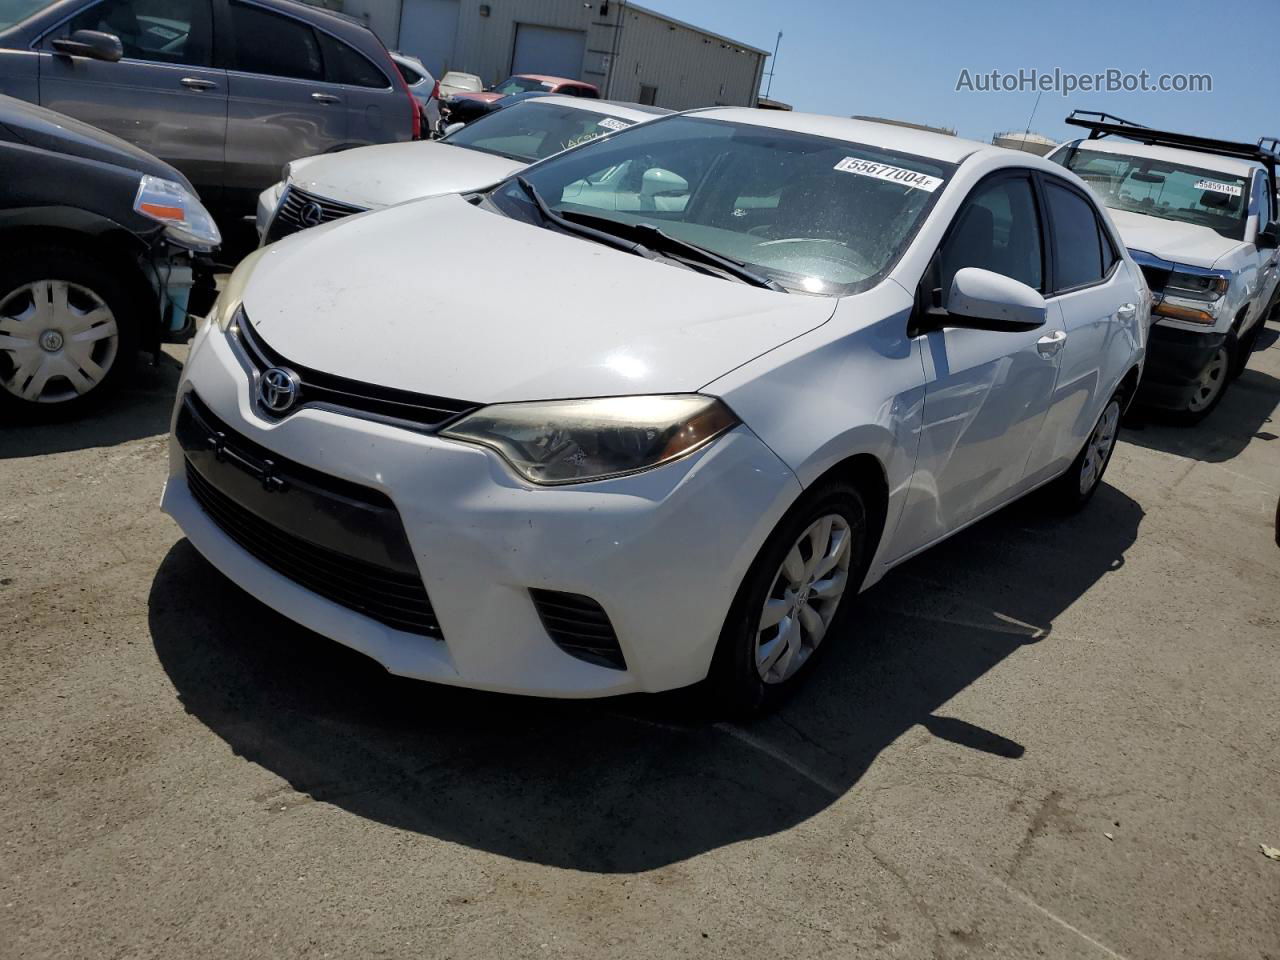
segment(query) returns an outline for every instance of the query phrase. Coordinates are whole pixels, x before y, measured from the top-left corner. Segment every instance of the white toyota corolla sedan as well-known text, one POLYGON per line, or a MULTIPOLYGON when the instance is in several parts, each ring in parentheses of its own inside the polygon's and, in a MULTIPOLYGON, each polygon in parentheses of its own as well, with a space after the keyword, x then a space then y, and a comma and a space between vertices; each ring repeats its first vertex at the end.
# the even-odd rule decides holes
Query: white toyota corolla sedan
POLYGON ((486 689, 567 698, 671 689, 704 680, 723 708, 742 714, 766 707, 815 668, 859 592, 900 562, 1040 486, 1069 508, 1095 492, 1116 440, 1119 418, 1141 375, 1150 295, 1106 213, 1070 171, 1029 154, 873 122, 719 107, 657 120, 559 154, 482 193, 424 199, 307 231, 256 252, 239 267, 194 343, 177 397, 164 506, 210 563, 262 601, 317 632, 366 653, 395 674, 486 689), (474 282, 440 283, 420 266, 441 257, 476 265, 474 282))

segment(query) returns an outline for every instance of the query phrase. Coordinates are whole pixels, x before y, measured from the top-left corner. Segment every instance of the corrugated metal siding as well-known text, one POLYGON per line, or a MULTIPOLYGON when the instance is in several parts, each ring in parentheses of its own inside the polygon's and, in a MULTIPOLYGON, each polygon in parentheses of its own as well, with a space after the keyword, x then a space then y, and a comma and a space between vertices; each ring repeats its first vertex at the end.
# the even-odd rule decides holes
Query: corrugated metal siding
MULTIPOLYGON (((611 64, 613 77, 608 96, 620 100, 638 100, 642 83, 657 88, 656 104, 677 110, 719 104, 754 105, 764 67, 764 55, 681 26, 614 0, 610 3, 608 19, 600 19, 598 1, 586 8, 581 0, 489 0, 490 17, 480 17, 481 4, 462 0, 452 57, 446 68, 478 74, 487 83, 497 83, 509 75, 517 25, 521 22, 586 32, 586 52, 579 79, 596 84, 604 93, 611 64), (623 23, 619 45, 615 48, 614 34, 620 19, 623 23)), ((398 48, 401 0, 344 0, 344 12, 364 18, 390 49, 398 48)))

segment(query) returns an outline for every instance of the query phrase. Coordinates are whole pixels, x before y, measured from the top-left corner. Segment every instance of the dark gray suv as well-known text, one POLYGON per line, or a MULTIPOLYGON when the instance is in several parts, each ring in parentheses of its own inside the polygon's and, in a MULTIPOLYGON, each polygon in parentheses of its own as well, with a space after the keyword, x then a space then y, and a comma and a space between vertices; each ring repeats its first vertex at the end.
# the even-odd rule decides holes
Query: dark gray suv
POLYGON ((127 140, 175 166, 195 185, 205 203, 216 213, 237 218, 253 213, 258 192, 277 181, 285 161, 365 144, 408 140, 419 135, 419 110, 383 45, 366 27, 351 18, 289 0, 0 0, 0 92, 71 115, 127 140))

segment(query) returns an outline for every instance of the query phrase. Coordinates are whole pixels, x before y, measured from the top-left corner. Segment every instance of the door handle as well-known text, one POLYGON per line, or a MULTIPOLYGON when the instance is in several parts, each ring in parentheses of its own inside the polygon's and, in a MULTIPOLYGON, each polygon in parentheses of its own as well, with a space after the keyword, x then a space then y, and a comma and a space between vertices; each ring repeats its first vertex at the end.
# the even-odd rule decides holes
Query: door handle
POLYGON ((1059 330, 1042 337, 1037 342, 1036 347, 1041 356, 1048 358, 1052 357, 1058 353, 1067 340, 1067 336, 1066 332, 1059 330))
POLYGON ((1137 308, 1135 304, 1129 303, 1124 303, 1116 311, 1117 318, 1122 321, 1127 321, 1131 320, 1135 317, 1137 308))
POLYGON ((340 98, 334 95, 317 92, 313 92, 310 96, 313 101, 326 104, 336 104, 341 102, 340 98))
POLYGON ((181 85, 193 90, 210 90, 216 88, 216 84, 208 80, 192 77, 185 77, 180 80, 181 85))

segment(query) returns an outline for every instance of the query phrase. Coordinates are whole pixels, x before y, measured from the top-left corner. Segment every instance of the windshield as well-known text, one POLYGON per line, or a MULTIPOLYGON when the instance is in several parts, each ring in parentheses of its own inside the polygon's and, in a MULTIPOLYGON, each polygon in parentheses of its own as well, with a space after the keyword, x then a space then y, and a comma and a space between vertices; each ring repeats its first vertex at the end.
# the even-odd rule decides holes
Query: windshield
POLYGON ((1108 208, 1209 227, 1228 239, 1244 239, 1247 214, 1248 186, 1246 178, 1206 169, 1149 158, 1075 148, 1068 148, 1053 158, 1082 178, 1108 208))
POLYGON ((506 95, 537 90, 545 90, 549 87, 538 80, 523 77, 513 76, 492 88, 493 92, 497 92, 506 95))
POLYGON ((0 0, 0 32, 26 19, 38 11, 51 5, 56 0, 0 0))
MULTIPOLYGON (((954 165, 857 144, 760 126, 688 116, 677 116, 640 125, 614 137, 558 157, 525 171, 524 176, 556 214, 590 214, 627 225, 652 224, 673 237, 741 263, 793 291, 827 295, 845 295, 873 285, 894 265, 933 205, 954 165)), ((526 191, 510 182, 496 189, 491 199, 505 213, 540 223, 526 191)))
POLYGON ((480 118, 447 137, 445 142, 513 159, 532 162, 629 126, 633 121, 573 107, 529 101, 511 106, 480 118))

